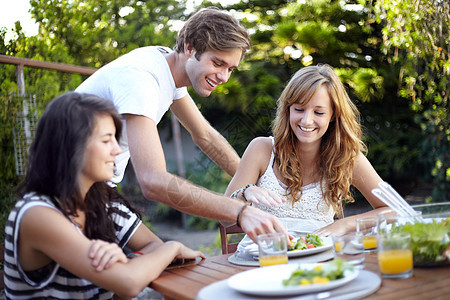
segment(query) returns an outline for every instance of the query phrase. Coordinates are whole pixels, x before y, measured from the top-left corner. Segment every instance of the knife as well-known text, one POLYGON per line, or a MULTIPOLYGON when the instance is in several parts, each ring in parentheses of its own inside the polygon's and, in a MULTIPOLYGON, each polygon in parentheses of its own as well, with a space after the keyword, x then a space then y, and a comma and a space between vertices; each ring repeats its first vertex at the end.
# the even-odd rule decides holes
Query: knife
POLYGON ((359 292, 363 290, 363 288, 359 287, 355 288, 349 289, 339 289, 321 292, 312 294, 304 295, 297 297, 287 298, 285 299, 292 300, 317 300, 328 299, 345 295, 348 296, 344 299, 352 299, 352 294, 359 292))
POLYGON ((349 290, 345 290, 339 291, 340 290, 333 291, 329 291, 321 292, 315 295, 315 299, 320 300, 324 299, 328 299, 332 297, 340 296, 345 295, 350 296, 350 295, 355 293, 361 291, 361 288, 353 289, 349 290))

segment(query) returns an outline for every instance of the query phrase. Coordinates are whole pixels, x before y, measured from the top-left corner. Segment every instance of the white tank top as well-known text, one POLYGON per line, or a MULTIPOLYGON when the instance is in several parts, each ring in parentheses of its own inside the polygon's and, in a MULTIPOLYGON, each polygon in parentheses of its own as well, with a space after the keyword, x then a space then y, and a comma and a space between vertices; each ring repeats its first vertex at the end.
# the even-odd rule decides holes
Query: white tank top
MULTIPOLYGON (((303 192, 302 196, 292 207, 292 199, 288 199, 285 203, 276 207, 268 207, 261 205, 253 205, 280 218, 310 219, 324 222, 328 224, 333 222, 334 214, 335 214, 333 208, 326 203, 320 186, 320 182, 316 182, 307 185, 302 188, 303 192)), ((285 197, 287 189, 287 186, 280 181, 276 176, 273 169, 274 159, 274 152, 272 151, 268 167, 263 175, 258 180, 256 185, 258 186, 274 192, 283 197, 285 197)), ((275 142, 272 136, 272 144, 275 142)))
MULTIPOLYGON (((252 204, 257 208, 277 216, 282 224, 291 235, 296 236, 302 233, 311 232, 330 224, 334 222, 334 217, 335 213, 332 206, 327 205, 323 198, 323 194, 320 186, 320 182, 305 185, 302 189, 303 191, 302 197, 292 206, 292 202, 289 198, 286 202, 276 207, 269 207, 257 204, 252 204)), ((286 196, 287 186, 280 181, 275 175, 273 168, 274 160, 274 151, 272 151, 269 164, 264 174, 258 180, 256 185, 274 192, 283 197, 286 196)), ((243 252, 245 247, 254 242, 246 235, 238 245, 238 251, 243 252)), ((271 136, 272 144, 274 144, 274 138, 271 136)))

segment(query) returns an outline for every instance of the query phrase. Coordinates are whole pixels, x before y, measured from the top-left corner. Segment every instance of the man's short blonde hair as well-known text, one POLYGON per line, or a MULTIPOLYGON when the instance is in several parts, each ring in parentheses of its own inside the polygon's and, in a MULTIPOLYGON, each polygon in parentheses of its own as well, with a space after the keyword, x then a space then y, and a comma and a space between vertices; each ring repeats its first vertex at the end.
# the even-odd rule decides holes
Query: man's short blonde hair
POLYGON ((241 59, 243 59, 246 52, 251 48, 251 40, 245 28, 233 17, 227 13, 214 7, 210 7, 199 11, 189 18, 183 27, 179 32, 176 43, 175 51, 179 53, 183 52, 185 44, 191 45, 195 49, 197 60, 206 51, 210 50, 221 51, 228 51, 239 48, 242 52, 241 59))

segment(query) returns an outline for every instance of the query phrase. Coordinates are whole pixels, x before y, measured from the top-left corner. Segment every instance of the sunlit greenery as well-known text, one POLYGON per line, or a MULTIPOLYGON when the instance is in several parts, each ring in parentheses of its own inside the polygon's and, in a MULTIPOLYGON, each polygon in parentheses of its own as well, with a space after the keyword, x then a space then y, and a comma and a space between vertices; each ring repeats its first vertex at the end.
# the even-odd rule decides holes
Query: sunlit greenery
MULTIPOLYGON (((213 125, 223 133, 241 155, 254 136, 269 135, 277 98, 288 80, 296 70, 310 64, 327 63, 334 67, 362 114, 366 142, 369 147, 368 157, 383 178, 404 193, 423 182, 429 182, 435 187, 431 201, 449 200, 450 179, 449 144, 450 135, 448 109, 450 61, 449 56, 449 1, 435 0, 334 1, 329 0, 297 1, 243 0, 226 8, 244 24, 251 34, 253 45, 252 49, 227 83, 222 85, 208 98, 201 98, 191 91, 199 108, 213 125)), ((5 29, 0 29, 0 54, 93 67, 99 67, 137 47, 152 45, 173 46, 179 26, 188 18, 191 12, 186 12, 186 1, 166 0, 139 1, 133 0, 101 1, 85 0, 31 0, 31 13, 39 24, 39 35, 25 37, 18 21, 15 27, 15 38, 5 43, 5 29)), ((12 193, 21 178, 15 174, 12 130, 18 105, 11 96, 17 92, 15 68, 10 65, 0 65, 0 108, 1 124, 0 139, 2 147, 0 185, 2 203, 11 203, 12 193)), ((26 92, 37 97, 37 111, 39 115, 50 100, 63 92, 75 89, 86 77, 81 75, 24 67, 26 92)), ((188 179, 222 194, 230 178, 202 161, 206 171, 197 172, 189 166, 188 179)), ((212 226, 192 218, 192 226, 212 226)), ((222 7, 219 1, 204 1, 203 6, 213 5, 222 7)), ((163 119, 162 126, 169 126, 167 119, 163 119)))

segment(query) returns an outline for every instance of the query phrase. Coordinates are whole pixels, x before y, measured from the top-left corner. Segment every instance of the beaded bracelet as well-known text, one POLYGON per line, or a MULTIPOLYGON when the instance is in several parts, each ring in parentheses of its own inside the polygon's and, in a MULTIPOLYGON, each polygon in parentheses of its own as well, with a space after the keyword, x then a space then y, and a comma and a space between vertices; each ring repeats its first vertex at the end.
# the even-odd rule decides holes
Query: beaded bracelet
POLYGON ((127 259, 128 257, 129 259, 143 255, 143 254, 145 254, 140 251, 137 251, 133 252, 127 255, 127 259))
POLYGON ((250 187, 254 186, 254 184, 249 184, 245 186, 242 190, 242 195, 245 201, 247 201, 247 200, 244 193, 245 193, 246 190, 250 187))
POLYGON ((235 199, 237 198, 237 196, 241 190, 242 189, 238 189, 234 191, 230 196, 230 198, 235 199))

